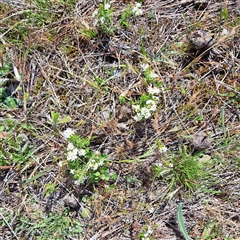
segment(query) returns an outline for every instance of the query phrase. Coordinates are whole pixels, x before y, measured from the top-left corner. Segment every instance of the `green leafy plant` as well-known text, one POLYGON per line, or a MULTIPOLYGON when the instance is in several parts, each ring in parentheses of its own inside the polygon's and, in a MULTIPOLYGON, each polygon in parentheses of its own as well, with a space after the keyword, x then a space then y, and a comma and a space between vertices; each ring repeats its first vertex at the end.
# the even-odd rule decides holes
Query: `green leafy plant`
POLYGON ((59 239, 78 238, 82 233, 82 224, 78 220, 74 219, 69 216, 69 212, 68 210, 58 213, 52 213, 47 216, 37 210, 32 212, 32 219, 27 218, 29 217, 24 216, 20 216, 17 218, 17 222, 15 227, 15 231, 18 236, 34 236, 38 231, 39 239, 43 240, 52 239, 59 239))
POLYGON ((110 177, 107 166, 108 160, 107 155, 95 151, 91 151, 89 148, 90 140, 82 137, 74 133, 73 129, 68 129, 63 132, 63 134, 67 141, 66 156, 66 161, 60 163, 60 166, 67 165, 68 168, 73 177, 76 181, 76 185, 82 183, 86 180, 92 183, 96 183, 100 180, 104 180, 109 181, 110 177))
POLYGON ((96 32, 91 28, 85 26, 81 32, 85 37, 86 35, 86 38, 96 38, 97 36, 97 32, 96 32))
POLYGON ((128 20, 132 15, 132 11, 130 6, 130 4, 122 14, 120 19, 120 23, 125 26, 128 27, 130 26, 130 22, 129 24, 128 20))
POLYGON ((67 123, 67 122, 71 121, 71 117, 67 116, 60 118, 60 113, 52 111, 51 110, 51 115, 49 116, 52 116, 48 119, 51 120, 47 122, 50 124, 56 126, 59 124, 67 123))
POLYGON ((113 9, 108 2, 104 1, 103 4, 100 4, 98 10, 98 23, 101 31, 107 34, 113 34, 115 30, 115 28, 113 24, 113 9))
POLYGON ((0 139, 0 165, 9 165, 25 163, 30 159, 33 157, 33 150, 31 150, 29 143, 26 138, 24 134, 20 134, 16 136, 14 134, 10 134, 5 137, 0 139))
POLYGON ((5 88, 1 87, 0 90, 0 107, 5 108, 9 108, 13 109, 19 106, 19 100, 13 97, 11 97, 11 95, 9 91, 5 88))
POLYGON ((31 126, 32 125, 22 123, 12 119, 4 119, 4 121, 0 123, 0 132, 2 136, 0 138, 0 166, 3 165, 9 165, 27 163, 27 162, 35 157, 33 153, 32 146, 31 146, 27 136, 27 132, 32 132, 36 130, 31 126))

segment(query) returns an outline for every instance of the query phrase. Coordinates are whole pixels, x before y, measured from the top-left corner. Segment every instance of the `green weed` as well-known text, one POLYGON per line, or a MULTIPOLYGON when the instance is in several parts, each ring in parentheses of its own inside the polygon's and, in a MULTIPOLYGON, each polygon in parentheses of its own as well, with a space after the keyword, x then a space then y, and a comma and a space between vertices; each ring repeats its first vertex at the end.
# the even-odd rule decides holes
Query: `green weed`
POLYGON ((115 29, 114 25, 113 24, 113 10, 114 10, 108 2, 104 1, 104 3, 99 5, 98 12, 98 16, 97 14, 98 19, 98 23, 101 31, 106 34, 110 34, 110 35, 114 33, 115 29))
POLYGON ((202 153, 200 152, 194 155, 193 155, 187 151, 185 147, 181 147, 178 153, 171 154, 167 156, 169 168, 168 167, 168 172, 165 177, 169 182, 169 186, 171 190, 172 187, 182 187, 193 192, 194 191, 200 187, 203 182, 201 181, 206 178, 207 173, 204 164, 200 160, 202 153))
POLYGON ((27 136, 22 132, 20 131, 24 130, 28 130, 32 127, 26 125, 22 125, 12 120, 5 120, 5 124, 1 126, 0 131, 6 133, 6 136, 0 139, 0 165, 10 165, 17 164, 17 165, 31 161, 34 157, 32 147, 29 142, 27 136))
POLYGON ((74 179, 76 184, 82 183, 86 180, 91 183, 95 183, 99 181, 99 180, 103 180, 108 181, 110 178, 107 165, 108 161, 107 155, 101 153, 96 151, 91 151, 89 147, 90 143, 90 140, 82 137, 74 133, 73 129, 68 129, 63 132, 64 137, 67 141, 66 156, 66 160, 60 163, 60 167, 67 165, 68 168, 74 179))

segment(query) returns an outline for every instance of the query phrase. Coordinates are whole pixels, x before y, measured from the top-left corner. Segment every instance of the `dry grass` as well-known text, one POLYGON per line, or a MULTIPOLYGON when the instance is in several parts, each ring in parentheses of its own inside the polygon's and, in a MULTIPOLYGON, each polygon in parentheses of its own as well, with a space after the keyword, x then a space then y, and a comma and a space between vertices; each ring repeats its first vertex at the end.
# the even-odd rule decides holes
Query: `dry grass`
MULTIPOLYGON (((0 239, 148 239, 140 236, 149 228, 153 229, 149 239, 182 239, 176 220, 176 210, 179 203, 184 202, 184 215, 187 229, 192 239, 205 239, 202 234, 209 221, 216 221, 208 239, 238 239, 240 235, 239 215, 240 117, 239 102, 240 80, 240 18, 239 4, 235 1, 193 1, 161 1, 145 0, 142 6, 143 15, 129 18, 129 29, 121 25, 111 34, 105 34, 99 27, 92 15, 99 5, 99 1, 83 0, 78 2, 42 1, 31 1, 8 1, 0 0, 0 30, 4 60, 9 59, 18 70, 21 76, 21 88, 15 95, 23 103, 18 109, 0 111, 2 125, 11 125, 5 119, 18 120, 17 125, 13 127, 13 134, 23 133, 27 136, 35 157, 21 165, 12 163, 13 167, 4 166, 0 167, 1 188, 0 193, 0 223, 5 226, 0 227, 0 239), (100 181, 96 184, 87 183, 76 186, 68 170, 61 169, 57 164, 66 158, 64 151, 65 142, 59 133, 68 127, 75 129, 79 135, 89 138, 94 136, 90 148, 107 154, 110 160, 109 171, 117 174, 117 180, 110 182, 100 181), (167 175, 155 178, 151 167, 156 163, 173 159, 180 161, 188 156, 192 157, 199 150, 204 150, 204 156, 209 162, 208 170, 210 175, 200 179, 205 188, 197 188, 192 192, 179 182, 173 184, 167 175), (142 94, 146 93, 149 83, 144 76, 141 64, 149 64, 149 68, 159 76, 151 83, 160 86, 160 91, 157 110, 151 119, 140 122, 134 120, 135 113, 131 104, 139 99, 142 94), (64 230, 67 234, 49 232, 50 236, 44 235, 41 227, 32 228, 30 222, 44 226, 43 220, 62 213, 66 220, 81 224, 82 234, 70 234, 68 227, 64 230), (81 208, 88 207, 91 213, 89 218, 84 218, 79 210, 65 215, 64 200, 72 193, 81 208), (168 148, 168 156, 161 154, 155 149, 151 155, 138 161, 138 157, 144 154, 155 144, 158 139, 168 148), (59 112, 62 117, 71 116, 70 122, 56 126, 49 124, 49 118, 51 111, 59 112), (91 29, 97 33, 97 37, 89 37, 84 30, 91 29), (33 125, 34 130, 24 129, 23 124, 33 125), (190 155, 181 155, 179 149, 184 148, 190 155), (51 183, 55 190, 47 193, 51 183), (196 139, 199 133, 204 135, 202 139, 196 139), (125 97, 125 102, 121 104, 120 97, 125 97), (194 142, 189 138, 194 135, 194 142), (203 41, 203 45, 197 41, 203 41)), ((130 3, 133 7, 134 1, 110 1, 113 8, 113 27, 119 24, 121 16, 130 3)), ((9 77, 14 78, 14 73, 10 72, 9 77)), ((55 221, 52 225, 59 228, 55 221)))

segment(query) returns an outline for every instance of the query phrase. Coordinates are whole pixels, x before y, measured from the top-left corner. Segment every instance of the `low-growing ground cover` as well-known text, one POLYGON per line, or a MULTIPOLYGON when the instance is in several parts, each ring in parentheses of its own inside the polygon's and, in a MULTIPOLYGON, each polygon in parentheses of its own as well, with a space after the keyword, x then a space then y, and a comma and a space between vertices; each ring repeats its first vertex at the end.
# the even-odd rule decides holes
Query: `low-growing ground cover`
POLYGON ((0 0, 0 196, 0 239, 187 239, 238 239, 240 235, 239 211, 240 123, 239 95, 240 87, 240 4, 235 1, 170 1, 145 0, 137 1, 107 1, 81 0, 53 1, 42 0, 10 1, 0 0))

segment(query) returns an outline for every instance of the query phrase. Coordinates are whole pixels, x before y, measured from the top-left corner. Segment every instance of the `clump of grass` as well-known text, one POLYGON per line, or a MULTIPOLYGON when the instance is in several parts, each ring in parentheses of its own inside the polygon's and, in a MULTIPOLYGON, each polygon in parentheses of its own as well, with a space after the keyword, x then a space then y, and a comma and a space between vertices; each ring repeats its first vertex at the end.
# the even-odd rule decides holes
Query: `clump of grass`
POLYGON ((170 154, 167 158, 169 163, 170 169, 169 167, 168 172, 165 177, 169 182, 169 189, 175 188, 182 187, 190 191, 191 192, 193 192, 201 186, 203 182, 202 181, 206 178, 207 174, 206 167, 202 161, 201 163, 201 157, 202 153, 200 153, 193 155, 183 146, 184 147, 180 148, 178 152, 174 153, 170 153, 170 154))

